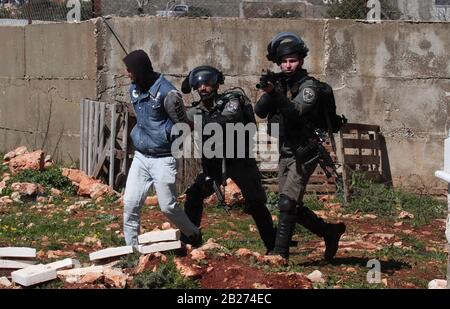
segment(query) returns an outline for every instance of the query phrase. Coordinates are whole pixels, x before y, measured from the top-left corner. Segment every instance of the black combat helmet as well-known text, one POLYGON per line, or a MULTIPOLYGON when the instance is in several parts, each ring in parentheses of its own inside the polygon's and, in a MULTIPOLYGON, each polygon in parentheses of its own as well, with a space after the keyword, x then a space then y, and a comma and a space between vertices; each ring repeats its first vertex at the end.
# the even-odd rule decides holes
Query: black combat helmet
POLYGON ((304 58, 307 56, 309 49, 301 38, 294 33, 290 32, 281 32, 276 35, 271 41, 268 45, 267 49, 268 53, 266 57, 268 60, 278 64, 278 66, 281 62, 282 57, 291 54, 298 54, 300 58, 304 58))
MULTIPOLYGON (((209 66, 200 66, 193 69, 185 79, 182 84, 182 92, 186 94, 191 92, 191 89, 197 90, 200 86, 200 85, 204 84, 212 86, 219 84, 224 84, 224 77, 222 72, 213 67, 209 66)), ((207 99, 206 96, 201 99, 207 99)))

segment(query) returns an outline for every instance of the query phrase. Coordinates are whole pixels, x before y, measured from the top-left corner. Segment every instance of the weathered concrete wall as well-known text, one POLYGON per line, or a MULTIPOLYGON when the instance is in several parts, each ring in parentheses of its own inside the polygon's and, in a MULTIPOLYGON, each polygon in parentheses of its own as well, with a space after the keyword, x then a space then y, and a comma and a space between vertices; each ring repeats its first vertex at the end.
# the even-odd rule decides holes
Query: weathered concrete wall
MULTIPOLYGON (((302 36, 311 50, 305 64, 306 68, 314 75, 329 82, 335 89, 338 112, 346 114, 350 121, 380 125, 386 138, 391 169, 395 183, 432 192, 445 187, 433 177, 433 172, 441 167, 443 160, 443 140, 449 127, 448 110, 449 99, 445 97, 445 92, 450 92, 450 39, 449 35, 450 23, 438 23, 384 22, 380 24, 369 24, 355 21, 337 20, 291 20, 251 19, 247 20, 231 19, 160 19, 159 18, 113 19, 112 25, 129 49, 143 49, 149 52, 155 69, 165 73, 179 87, 181 78, 197 65, 208 64, 222 69, 226 75, 226 87, 240 85, 256 100, 259 94, 254 88, 262 69, 268 68, 277 69, 265 59, 267 42, 279 31, 294 31, 302 36)), ((106 33, 103 44, 104 54, 101 61, 103 69, 101 73, 99 95, 106 100, 128 101, 126 90, 128 82, 123 73, 124 69, 121 59, 124 55, 111 33, 106 33)), ((190 95, 185 98, 190 101, 194 95, 190 95)))
POLYGON ((0 65, 0 151, 4 152, 20 145, 26 145, 30 148, 41 148, 58 159, 69 163, 79 158, 79 100, 86 97, 96 98, 97 61, 96 54, 96 28, 94 23, 87 22, 80 24, 33 25, 22 27, 0 27, 0 41, 9 43, 2 48, 2 57, 0 65))
MULTIPOLYGON (((149 52, 156 70, 161 71, 179 87, 182 78, 195 66, 205 64, 216 66, 226 73, 226 87, 239 85, 244 88, 254 101, 260 95, 254 87, 262 70, 267 68, 278 69, 265 59, 267 43, 278 31, 293 31, 302 35, 311 51, 304 65, 313 75, 330 83, 335 89, 338 112, 346 114, 350 121, 380 125, 386 138, 391 169, 396 184, 411 185, 429 192, 444 186, 434 179, 433 172, 441 167, 443 160, 443 140, 449 127, 448 99, 444 94, 450 91, 450 51, 449 23, 384 22, 380 24, 369 24, 355 21, 328 20, 218 19, 175 19, 144 17, 138 18, 115 18, 109 21, 128 49, 143 49, 149 52)), ((127 89, 129 82, 125 75, 122 60, 124 53, 101 21, 97 20, 78 24, 35 25, 23 27, 0 27, 0 39, 5 42, 0 63, 0 152, 24 144, 32 148, 44 148, 67 162, 78 159, 79 135, 79 100, 84 97, 97 98, 107 101, 128 102, 127 89)), ((188 102, 194 98, 193 94, 185 97, 188 102)))

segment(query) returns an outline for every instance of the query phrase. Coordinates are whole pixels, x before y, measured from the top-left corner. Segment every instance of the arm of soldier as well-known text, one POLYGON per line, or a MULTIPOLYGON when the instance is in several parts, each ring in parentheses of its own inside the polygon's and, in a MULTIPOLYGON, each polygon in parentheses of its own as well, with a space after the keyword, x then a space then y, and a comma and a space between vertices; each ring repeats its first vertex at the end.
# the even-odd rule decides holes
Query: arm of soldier
POLYGON ((243 120, 241 116, 243 114, 241 105, 239 99, 235 98, 231 98, 225 105, 222 111, 222 113, 214 115, 208 119, 206 119, 206 123, 212 122, 217 123, 224 127, 225 127, 226 123, 236 123, 243 120))
POLYGON ((309 80, 302 84, 296 97, 291 100, 285 97, 279 99, 279 109, 282 114, 289 117, 294 114, 301 117, 310 112, 316 107, 318 100, 318 91, 316 87, 313 82, 309 80))
POLYGON ((164 102, 164 108, 172 122, 175 123, 188 123, 188 120, 186 115, 186 111, 181 94, 177 91, 176 90, 172 90, 167 94, 165 99, 164 102))
POLYGON ((267 117, 270 113, 275 113, 276 111, 276 104, 274 103, 274 99, 272 95, 265 93, 266 94, 262 95, 255 105, 255 114, 259 117, 263 119, 267 117))

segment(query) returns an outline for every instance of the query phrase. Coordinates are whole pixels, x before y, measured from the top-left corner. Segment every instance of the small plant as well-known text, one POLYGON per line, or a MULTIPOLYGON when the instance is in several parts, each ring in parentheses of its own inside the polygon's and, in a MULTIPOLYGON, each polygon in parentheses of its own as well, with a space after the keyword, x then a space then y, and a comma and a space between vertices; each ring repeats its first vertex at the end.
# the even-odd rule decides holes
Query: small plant
POLYGON ((11 178, 7 183, 8 188, 12 183, 19 182, 26 182, 40 184, 48 191, 52 188, 55 188, 62 191, 66 195, 75 195, 75 190, 70 179, 63 175, 61 170, 58 166, 53 166, 42 171, 34 170, 30 169, 24 170, 19 173, 11 178))
POLYGON ((171 260, 164 264, 160 264, 158 268, 155 272, 147 271, 137 275, 133 280, 133 288, 150 289, 195 289, 199 288, 199 283, 195 280, 184 278, 178 271, 173 261, 171 260))

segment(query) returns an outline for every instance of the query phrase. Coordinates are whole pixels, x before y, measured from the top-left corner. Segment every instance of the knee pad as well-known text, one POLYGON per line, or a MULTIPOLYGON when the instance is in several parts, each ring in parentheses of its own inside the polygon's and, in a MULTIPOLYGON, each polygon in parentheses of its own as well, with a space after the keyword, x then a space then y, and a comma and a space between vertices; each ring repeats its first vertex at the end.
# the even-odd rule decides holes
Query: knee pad
POLYGON ((279 209, 280 213, 282 213, 295 214, 296 212, 296 201, 295 201, 287 196, 285 195, 280 195, 279 202, 279 209))

